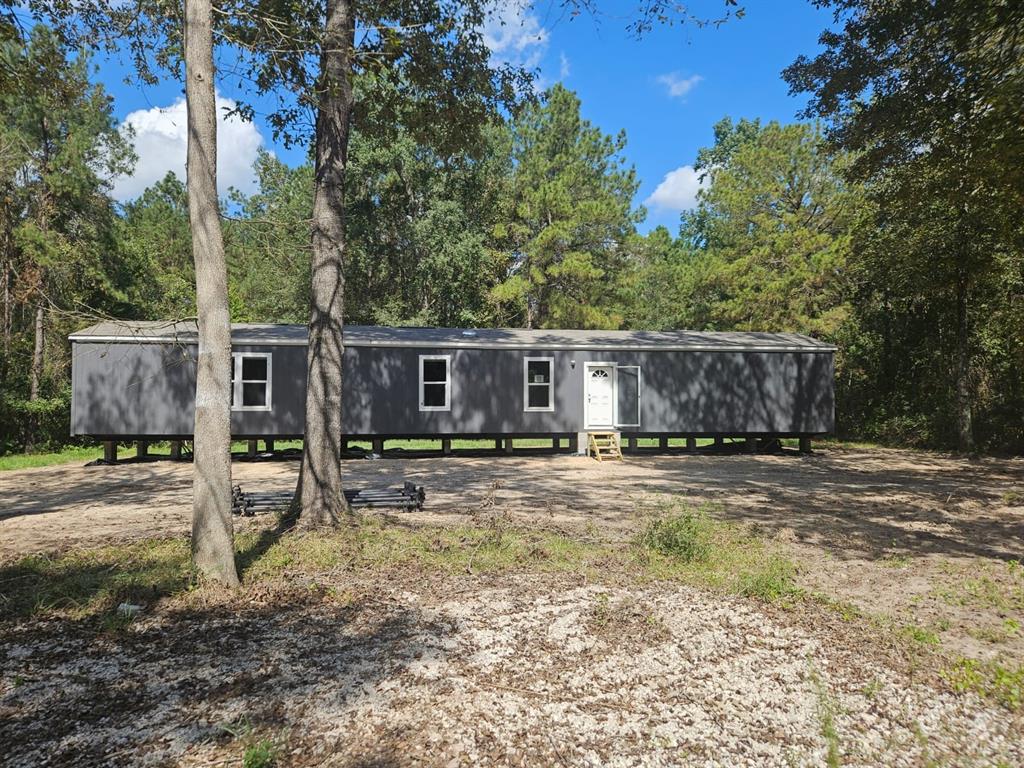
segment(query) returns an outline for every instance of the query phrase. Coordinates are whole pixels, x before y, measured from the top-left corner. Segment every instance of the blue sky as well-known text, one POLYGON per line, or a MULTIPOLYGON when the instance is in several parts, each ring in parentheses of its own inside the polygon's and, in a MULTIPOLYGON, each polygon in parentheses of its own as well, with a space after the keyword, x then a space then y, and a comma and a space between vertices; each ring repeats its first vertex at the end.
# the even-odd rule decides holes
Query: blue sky
MULTIPOLYGON (((658 29, 638 41, 625 33, 625 22, 612 16, 563 18, 557 5, 538 4, 524 9, 505 5, 486 31, 495 57, 538 68, 541 86, 561 81, 580 95, 584 117, 611 134, 624 128, 628 139, 626 158, 635 165, 641 184, 636 203, 646 205, 649 214, 642 231, 662 223, 676 230, 681 210, 692 205, 697 187, 691 166, 699 148, 712 142, 712 125, 724 116, 793 121, 805 98, 790 96, 779 72, 799 54, 817 51, 817 37, 830 21, 829 13, 816 10, 808 0, 747 0, 745 17, 714 28, 679 27, 658 29)), ((147 88, 123 83, 125 68, 119 61, 99 59, 99 78, 114 96, 117 116, 135 125, 140 162, 134 179, 121 179, 114 189, 117 197, 128 200, 169 169, 184 171, 184 107, 180 83, 169 81, 147 88)), ((276 145, 269 130, 258 120, 253 126, 234 119, 221 125, 221 183, 252 191, 251 161, 262 145, 290 164, 302 162, 305 150, 276 145)), ((719 15, 724 5, 718 0, 697 0, 691 7, 701 15, 719 15)), ((218 87, 225 104, 244 95, 226 78, 218 87)))

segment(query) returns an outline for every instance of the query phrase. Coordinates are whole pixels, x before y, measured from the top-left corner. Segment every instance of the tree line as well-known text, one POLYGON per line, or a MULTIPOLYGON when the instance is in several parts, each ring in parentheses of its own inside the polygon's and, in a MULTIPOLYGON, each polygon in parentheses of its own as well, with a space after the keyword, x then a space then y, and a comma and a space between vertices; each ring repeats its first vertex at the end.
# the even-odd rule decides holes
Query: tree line
MULTIPOLYGON (((996 157, 967 180, 945 159, 912 158, 913 169, 886 164, 858 149, 838 147, 820 123, 722 119, 694 166, 707 177, 697 208, 684 214, 678 229, 637 234, 645 212, 633 202, 639 182, 629 162, 625 134, 608 135, 582 118, 579 98, 558 85, 508 119, 488 121, 472 153, 425 143, 399 119, 384 133, 352 131, 347 187, 346 322, 365 324, 795 331, 838 344, 838 429, 843 437, 944 448, 963 444, 963 410, 970 413, 969 441, 986 450, 1022 450, 1024 401, 1024 272, 1019 165, 1008 165, 1013 148, 993 140, 996 157), (1006 152, 1005 179, 991 177, 1000 152, 1006 152)), ((5 451, 56 446, 67 440, 69 365, 66 335, 96 314, 125 318, 175 318, 195 316, 195 284, 185 185, 171 174, 122 207, 110 199, 110 178, 132 168, 131 140, 118 128, 102 85, 90 81, 87 57, 65 50, 48 27, 36 27, 25 42, 5 49, 22 89, 2 94, 0 242, 3 345, 0 355, 5 451)), ((256 159, 257 192, 232 192, 224 205, 231 316, 235 322, 308 322, 312 165, 289 167, 265 151, 256 159)))

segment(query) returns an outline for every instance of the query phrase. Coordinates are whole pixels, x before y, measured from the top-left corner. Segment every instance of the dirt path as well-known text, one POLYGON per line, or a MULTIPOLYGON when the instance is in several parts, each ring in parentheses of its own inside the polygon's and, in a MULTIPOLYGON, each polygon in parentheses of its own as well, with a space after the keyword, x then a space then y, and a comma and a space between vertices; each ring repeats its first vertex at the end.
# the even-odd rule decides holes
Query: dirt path
MULTIPOLYGON (((919 452, 830 449, 808 456, 634 456, 619 464, 568 456, 459 457, 346 461, 343 469, 351 486, 389 486, 408 479, 427 487, 428 503, 424 512, 402 518, 425 524, 457 524, 499 512, 522 524, 597 529, 610 536, 632 535, 646 512, 679 498, 694 504, 710 502, 716 515, 754 526, 762 535, 786 543, 801 566, 800 580, 805 587, 940 635, 953 648, 982 658, 1005 654, 1024 660, 1024 573, 1012 563, 1024 555, 1024 460, 969 460, 919 452)), ((130 538, 188 532, 192 466, 164 461, 107 467, 64 466, 0 473, 0 559, 130 538)), ((294 461, 235 462, 234 480, 248 490, 285 490, 294 487, 298 464, 294 461)))
POLYGON ((187 613, 164 609, 117 634, 102 636, 46 624, 0 635, 0 763, 8 765, 238 765, 245 745, 258 739, 275 744, 283 764, 294 766, 544 766, 816 766, 834 763, 849 766, 1020 765, 1024 759, 1020 720, 969 695, 955 696, 766 613, 750 603, 673 585, 625 588, 534 575, 488 580, 452 577, 436 584, 387 579, 361 585, 344 573, 339 597, 309 592, 300 600, 276 597, 268 604, 209 606, 187 613))
MULTIPOLYGON (((829 450, 809 456, 635 456, 622 463, 601 463, 573 456, 462 457, 347 461, 343 468, 351 486, 394 485, 407 478, 428 487, 428 508, 414 519, 435 523, 465 521, 481 511, 500 509, 523 521, 573 525, 596 524, 615 531, 634 527, 637 507, 670 497, 720 504, 725 515, 775 531, 790 531, 796 540, 831 550, 836 558, 879 557, 903 554, 1012 558, 1024 553, 1024 460, 966 460, 930 454, 879 450, 865 451, 829 450)), ((0 473, 0 557, 156 534, 187 531, 191 488, 191 464, 160 461, 106 467, 60 466, 0 473)), ((248 490, 284 490, 293 488, 298 466, 296 461, 235 462, 234 480, 248 490)))

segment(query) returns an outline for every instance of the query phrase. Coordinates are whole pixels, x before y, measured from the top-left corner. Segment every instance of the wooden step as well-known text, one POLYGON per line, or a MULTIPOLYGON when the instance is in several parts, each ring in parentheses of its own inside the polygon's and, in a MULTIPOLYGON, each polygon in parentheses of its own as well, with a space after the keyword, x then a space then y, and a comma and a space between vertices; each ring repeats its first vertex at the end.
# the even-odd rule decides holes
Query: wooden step
POLYGON ((599 462, 605 459, 617 460, 622 461, 623 457, 621 447, 620 435, 616 432, 588 432, 588 455, 592 455, 599 462))

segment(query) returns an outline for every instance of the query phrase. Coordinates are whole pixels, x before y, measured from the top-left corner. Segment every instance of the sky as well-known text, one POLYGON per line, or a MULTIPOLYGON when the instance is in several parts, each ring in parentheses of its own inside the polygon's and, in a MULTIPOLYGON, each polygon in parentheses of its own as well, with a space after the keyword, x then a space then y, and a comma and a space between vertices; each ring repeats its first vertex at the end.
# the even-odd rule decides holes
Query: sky
MULTIPOLYGON (((613 15, 565 17, 557 3, 523 7, 501 3, 484 32, 494 58, 537 69, 539 89, 560 81, 581 96, 583 117, 611 135, 625 129, 628 143, 624 155, 635 167, 641 184, 635 202, 648 208, 641 232, 662 224, 676 231, 681 212, 694 206, 699 184, 692 166, 699 148, 713 142, 713 125, 724 116, 794 121, 805 102, 805 96, 791 96, 779 73, 800 54, 814 54, 820 32, 830 24, 829 13, 815 9, 808 0, 746 0, 746 15, 717 27, 679 26, 654 30, 639 40, 626 33, 626 20, 613 15)), ((170 80, 148 87, 123 82, 128 68, 115 58, 97 58, 98 78, 114 97, 117 119, 134 127, 139 161, 133 176, 115 181, 114 194, 119 201, 129 201, 172 169, 184 179, 185 143, 185 111, 181 83, 170 80)), ((286 148, 276 142, 259 116, 253 124, 234 117, 223 119, 220 126, 219 183, 224 194, 230 186, 249 193, 256 188, 251 164, 262 147, 292 165, 305 160, 304 148, 286 148)), ((226 109, 247 95, 226 77, 218 86, 219 104, 226 109)), ((725 4, 718 0, 695 0, 690 6, 698 15, 719 16, 725 4)), ((625 12, 631 2, 616 4, 625 12)))

